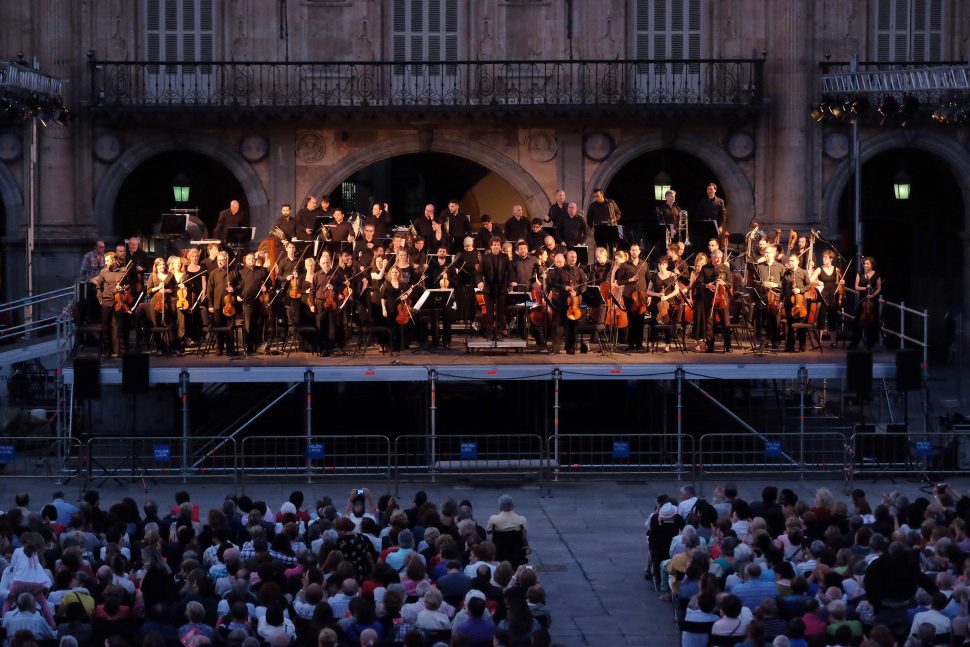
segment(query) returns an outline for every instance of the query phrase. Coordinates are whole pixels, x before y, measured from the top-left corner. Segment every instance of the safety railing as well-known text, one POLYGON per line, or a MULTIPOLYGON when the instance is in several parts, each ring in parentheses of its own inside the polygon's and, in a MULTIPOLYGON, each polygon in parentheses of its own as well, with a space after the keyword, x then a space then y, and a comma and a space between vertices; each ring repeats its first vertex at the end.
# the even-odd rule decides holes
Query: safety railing
POLYGON ((414 107, 452 109, 459 107, 491 108, 561 106, 639 106, 674 104, 693 106, 756 107, 763 103, 763 60, 727 59, 658 59, 650 60, 409 61, 299 62, 91 61, 91 104, 94 111, 164 109, 257 109, 318 108, 356 110, 414 107))
POLYGON ((112 436, 108 437, 92 437, 86 444, 87 478, 91 480, 105 479, 128 480, 192 478, 219 478, 237 480, 239 463, 238 447, 234 439, 218 439, 222 442, 217 451, 201 451, 203 447, 211 447, 212 437, 198 436, 184 439, 173 436, 112 436))
POLYGON ((59 328, 65 307, 61 302, 65 299, 73 299, 75 295, 75 287, 71 286, 35 295, 16 299, 0 304, 0 342, 61 332, 59 328))
POLYGON ((943 432, 907 432, 902 425, 898 431, 887 430, 870 433, 856 433, 850 439, 846 476, 849 483, 858 475, 876 476, 883 475, 910 475, 927 477, 928 472, 937 475, 936 481, 942 474, 965 474, 970 467, 970 432, 951 431, 943 432))
POLYGON ((745 433, 723 433, 705 434, 699 439, 698 464, 697 469, 702 478, 710 475, 755 473, 842 474, 846 470, 849 435, 846 431, 813 431, 803 433, 767 433, 760 437, 745 433))
POLYGON ((77 438, 5 436, 0 439, 0 479, 22 480, 27 479, 37 479, 61 481, 80 475, 84 467, 84 456, 82 444, 77 438))
MULTIPOLYGON (((920 348, 923 356, 923 367, 924 373, 928 367, 929 329, 929 314, 927 309, 919 310, 906 306, 904 302, 897 303, 878 296, 878 314, 882 333, 898 339, 901 347, 911 344, 920 348)), ((852 288, 846 287, 847 301, 843 316, 848 321, 855 322, 857 307, 860 297, 859 292, 852 288)))
POLYGON ((691 473, 694 460, 694 438, 685 434, 624 434, 620 435, 604 434, 559 434, 548 437, 546 448, 549 468, 553 479, 587 476, 604 476, 615 477, 626 475, 684 476, 691 473))
POLYGON ((241 474, 243 481, 269 477, 276 478, 290 476, 306 478, 308 483, 315 479, 343 476, 355 476, 390 480, 392 466, 391 441, 386 435, 330 435, 309 437, 305 436, 249 436, 241 442, 241 474))
POLYGON ((433 479, 439 476, 497 476, 535 478, 541 490, 544 470, 547 465, 542 437, 532 434, 482 434, 449 436, 403 435, 394 440, 394 452, 395 466, 394 473, 396 489, 402 479, 433 479))

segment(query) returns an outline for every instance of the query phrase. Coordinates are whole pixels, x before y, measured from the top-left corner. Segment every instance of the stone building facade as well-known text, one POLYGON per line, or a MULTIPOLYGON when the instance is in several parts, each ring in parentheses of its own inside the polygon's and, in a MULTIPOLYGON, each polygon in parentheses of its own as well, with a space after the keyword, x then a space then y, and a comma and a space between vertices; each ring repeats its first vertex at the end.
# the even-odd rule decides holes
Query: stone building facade
MULTIPOLYGON (((73 281, 81 252, 98 236, 112 240, 127 234, 114 209, 127 177, 148 161, 169 151, 189 151, 209 158, 232 174, 244 195, 253 224, 265 232, 281 203, 334 191, 353 173, 394 156, 426 152, 455 155, 478 163, 510 184, 530 214, 543 215, 558 188, 585 206, 594 187, 606 187, 625 166, 647 154, 673 150, 698 159, 719 182, 732 214, 732 229, 744 231, 751 218, 785 229, 817 227, 836 240, 848 235, 838 213, 852 174, 843 125, 816 125, 808 108, 819 99, 820 64, 858 57, 865 61, 964 61, 970 48, 970 6, 959 0, 289 0, 47 0, 41 2, 0 1, 0 60, 36 60, 43 72, 68 81, 66 103, 73 112, 65 127, 39 128, 39 193, 35 206, 36 292, 73 281), (379 61, 455 61, 413 75, 379 61), (706 61, 693 67, 646 64, 643 60, 688 58, 706 61), (452 97, 422 98, 424 84, 453 90, 452 97), (438 83, 451 73, 462 81, 438 83), (333 62, 299 67, 292 62, 333 62)), ((0 194, 3 200, 3 276, 6 298, 24 294, 25 179, 29 172, 26 129, 8 124, 2 128, 9 144, 0 160, 0 194)), ((970 168, 966 129, 862 127, 863 161, 893 149, 920 149, 940 159, 959 189, 961 222, 970 214, 970 168)), ((646 205, 652 198, 652 178, 643 178, 646 205)))

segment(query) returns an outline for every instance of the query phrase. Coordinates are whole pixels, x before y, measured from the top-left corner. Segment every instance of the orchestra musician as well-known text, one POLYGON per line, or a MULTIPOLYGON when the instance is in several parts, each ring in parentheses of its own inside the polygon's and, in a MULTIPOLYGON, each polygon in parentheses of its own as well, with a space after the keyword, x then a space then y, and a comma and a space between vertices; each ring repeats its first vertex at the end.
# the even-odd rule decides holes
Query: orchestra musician
MULTIPOLYGON (((370 216, 366 217, 362 225, 370 224, 374 226, 375 234, 376 238, 383 238, 387 236, 387 232, 393 223, 388 203, 373 203, 370 216)), ((336 219, 336 208, 333 215, 336 219)))
POLYGON ((814 268, 816 264, 810 256, 810 248, 809 246, 808 237, 804 235, 799 235, 797 239, 797 247, 796 254, 799 260, 799 267, 807 271, 811 268, 814 268))
POLYGON ((296 253, 296 245, 288 241, 285 245, 285 255, 277 259, 277 273, 278 289, 282 291, 283 295, 275 298, 283 300, 286 315, 287 323, 291 330, 297 323, 299 319, 299 298, 291 298, 290 293, 292 280, 299 280, 301 262, 296 253))
POLYGON ((126 308, 116 309, 116 302, 115 295, 124 291, 128 287, 125 281, 127 274, 123 266, 119 262, 117 254, 113 252, 107 252, 104 257, 105 266, 100 270, 95 280, 96 292, 100 308, 102 328, 102 341, 105 357, 120 357, 122 332, 125 328, 125 317, 129 314, 126 308))
MULTIPOLYGON (((350 223, 346 221, 344 211, 337 207, 333 212, 334 223, 330 227, 330 239, 334 242, 338 243, 347 242, 352 242, 354 239, 353 229, 350 223)), ((375 233, 377 230, 377 226, 375 223, 375 233)))
POLYGON ((756 264, 755 289, 757 295, 755 311, 755 338, 759 344, 763 343, 766 333, 772 349, 777 350, 779 345, 780 292, 784 268, 781 263, 776 262, 777 246, 770 244, 766 247, 764 261, 756 264))
POLYGON ((281 240, 288 241, 299 237, 298 234, 300 230, 298 221, 291 214, 291 205, 287 204, 283 204, 280 208, 280 215, 275 222, 273 227, 270 232, 270 236, 275 232, 282 232, 281 240))
POLYGON ((645 260, 640 258, 641 248, 639 244, 633 242, 629 249, 629 256, 625 263, 626 268, 624 275, 626 280, 622 282, 623 301, 627 312, 629 324, 627 341, 629 351, 643 351, 643 338, 645 319, 645 314, 638 314, 634 308, 634 293, 639 293, 640 297, 646 298, 646 292, 650 274, 645 260))
POLYGON ((547 234, 543 227, 541 219, 537 218, 533 218, 531 222, 530 229, 525 239, 530 253, 535 253, 543 246, 545 238, 547 234))
POLYGON ((692 228, 701 225, 705 230, 697 229, 704 235, 720 235, 727 217, 727 209, 724 200, 716 195, 718 188, 714 182, 709 182, 706 188, 706 197, 701 199, 692 217, 695 222, 692 228))
POLYGON ((200 262, 200 251, 198 247, 190 247, 187 253, 187 261, 184 265, 184 272, 185 278, 181 279, 184 283, 188 293, 187 298, 189 305, 187 309, 179 310, 179 316, 183 321, 179 324, 184 330, 186 345, 197 345, 201 339, 202 327, 208 324, 208 311, 204 304, 208 272, 200 262))
POLYGON ((820 292, 819 312, 817 318, 817 323, 821 330, 820 338, 828 337, 832 348, 837 347, 837 335, 841 305, 838 287, 844 284, 844 280, 838 268, 834 266, 835 252, 831 249, 825 249, 822 253, 822 264, 815 268, 812 274, 812 283, 820 292))
MULTIPOLYGON (((586 274, 593 286, 597 287, 604 283, 609 283, 612 270, 612 265, 609 261, 608 250, 604 247, 596 247, 594 254, 595 261, 587 267, 586 274)), ((596 309, 596 324, 602 324, 606 315, 606 307, 600 307, 596 309)))
MULTIPOLYGON (((709 257, 704 252, 698 252, 694 258, 694 266, 690 275, 688 291, 693 309, 693 316, 692 337, 695 341, 695 352, 703 352, 706 346, 705 342, 707 335, 708 319, 713 301, 713 291, 708 289, 708 284, 715 281, 716 274, 713 267, 708 264, 709 257)), ((713 340, 711 340, 711 349, 713 352, 713 340)))
POLYGON ((380 245, 375 236, 375 229, 373 224, 367 224, 362 229, 361 236, 354 242, 354 256, 358 267, 362 269, 371 265, 376 250, 380 245))
MULTIPOLYGON (((216 258, 217 266, 209 273, 207 294, 210 325, 214 327, 231 327, 233 322, 223 314, 224 297, 228 296, 235 298, 235 284, 237 280, 237 274, 228 268, 228 254, 224 251, 219 251, 216 258)), ((235 354, 233 334, 219 333, 217 337, 217 355, 221 356, 225 353, 231 356, 235 354)))
MULTIPOLYGON (((706 334, 707 340, 707 352, 713 352, 715 340, 715 326, 720 328, 725 353, 731 353, 730 305, 733 294, 733 283, 730 265, 725 261, 723 252, 715 245, 710 254, 710 263, 705 268, 705 285, 712 294, 709 304, 713 304, 713 311, 708 305, 706 334), (712 268, 714 282, 710 281, 712 272, 706 268, 712 268), (723 307, 717 308, 719 302, 723 307)), ((695 308, 695 326, 697 320, 695 308)))
POLYGON ((415 219, 412 224, 417 235, 421 237, 426 241, 433 243, 435 247, 443 240, 442 224, 436 219, 435 212, 435 208, 433 204, 427 204, 422 215, 415 219))
POLYGON ((255 354, 262 339, 262 329, 264 325, 262 309, 258 300, 261 294, 267 290, 267 284, 268 270, 264 267, 256 265, 254 254, 250 253, 243 257, 243 266, 238 272, 239 295, 242 300, 243 325, 245 344, 244 356, 255 354))
MULTIPOLYGON (((652 298, 650 309, 651 319, 654 323, 666 326, 664 331, 665 339, 664 353, 670 351, 671 329, 676 330, 680 327, 683 314, 681 284, 676 273, 670 270, 671 260, 669 256, 665 255, 658 260, 657 271, 650 280, 647 287, 647 296, 652 298)), ((658 331, 654 325, 651 330, 650 342, 656 347, 658 331)))
POLYGON ((496 236, 499 240, 500 246, 504 239, 501 226, 494 222, 489 214, 483 214, 480 219, 481 224, 481 228, 477 233, 475 237, 475 248, 480 249, 489 250, 491 243, 491 239, 496 236))
POLYGON ((338 295, 337 304, 338 308, 336 319, 335 343, 342 348, 346 347, 347 332, 353 312, 352 307, 356 302, 354 295, 359 294, 362 289, 361 283, 354 266, 352 254, 346 250, 341 250, 337 256, 338 263, 333 284, 335 290, 338 295))
POLYGON ((680 206, 676 204, 676 191, 672 190, 667 190, 664 195, 664 202, 657 207, 656 211, 658 223, 667 228, 668 236, 670 241, 679 241, 678 230, 680 219, 681 210, 680 206))
MULTIPOLYGON (((570 202, 567 208, 567 216, 561 223, 559 229, 562 241, 565 245, 573 247, 586 244, 589 233, 589 228, 584 218, 579 215, 578 206, 575 202, 570 202)), ((548 239, 546 243, 548 248, 548 239)), ((552 249, 549 254, 552 255, 552 249)))
MULTIPOLYGON (((789 256, 783 276, 781 294, 787 325, 785 352, 790 353, 795 352, 795 341, 796 335, 793 324, 805 322, 807 316, 796 312, 796 303, 804 303, 805 293, 810 285, 810 278, 806 270, 800 267, 799 257, 796 253, 789 256)), ((803 327, 797 331, 798 345, 798 352, 804 352, 807 331, 803 327)))
POLYGON ((470 216, 459 212, 460 206, 457 199, 450 199, 447 205, 446 211, 442 213, 441 222, 444 227, 446 236, 448 243, 449 253, 458 253, 463 247, 465 238, 471 235, 471 227, 470 216))
POLYGON ((474 239, 470 236, 466 236, 463 242, 463 248, 456 263, 457 282, 456 293, 460 318, 470 325, 478 311, 474 292, 475 279, 480 267, 481 258, 480 253, 474 246, 474 239))
POLYGON ((502 240, 497 236, 493 236, 489 242, 488 252, 481 258, 480 267, 477 279, 478 287, 485 297, 485 318, 484 333, 495 341, 500 337, 507 337, 506 322, 506 297, 513 279, 513 272, 511 264, 508 258, 501 250, 502 240))
POLYGON ((136 312, 136 320, 140 319, 149 321, 152 328, 167 328, 170 334, 156 339, 157 348, 166 355, 172 350, 168 344, 168 339, 174 339, 177 320, 174 310, 173 298, 175 290, 175 280, 173 276, 168 270, 168 266, 165 258, 155 258, 151 273, 146 283, 146 296, 136 312))
MULTIPOLYGON (((518 292, 529 292, 537 282, 537 278, 541 273, 538 258, 530 253, 528 243, 523 240, 519 240, 516 245, 516 255, 512 262, 513 274, 511 289, 518 292)), ((518 322, 519 332, 523 340, 528 340, 529 325, 526 311, 524 309, 519 312, 518 322)), ((544 346, 544 341, 542 331, 535 332, 537 345, 544 346)))
POLYGON ((227 229, 238 227, 246 226, 246 220, 245 213, 241 210, 239 200, 231 200, 229 208, 220 212, 218 218, 217 223, 213 231, 213 237, 221 241, 226 242, 227 229))
POLYGON ((175 289, 172 300, 175 323, 173 327, 175 331, 175 345, 180 351, 185 347, 187 327, 186 329, 187 318, 182 310, 177 307, 175 296, 188 277, 184 267, 183 260, 181 256, 174 255, 169 257, 167 263, 169 271, 174 279, 175 289))
POLYGON ((560 253, 564 255, 566 254, 567 250, 565 245, 561 243, 557 243, 553 236, 547 235, 544 239, 543 251, 547 254, 547 266, 550 267, 553 265, 555 255, 560 253))
POLYGON ((449 288, 454 290, 452 299, 444 311, 438 315, 441 329, 431 320, 430 330, 433 346, 449 347, 451 340, 451 324, 455 310, 452 306, 455 302, 454 297, 458 281, 455 265, 449 262, 447 246, 440 244, 437 249, 435 255, 428 260, 426 272, 427 278, 425 285, 430 289, 436 289, 449 288))
POLYGON ((149 256, 144 250, 140 249, 140 238, 133 236, 127 240, 127 258, 132 261, 131 270, 142 275, 148 272, 150 267, 152 267, 152 262, 149 256))
POLYGON ((864 341, 866 348, 871 351, 878 343, 880 332, 880 317, 878 300, 882 290, 882 277, 876 270, 876 262, 873 257, 869 256, 863 258, 862 272, 856 272, 855 288, 859 296, 853 328, 853 335, 849 350, 857 348, 860 341, 864 341))
POLYGON ((388 269, 380 291, 380 297, 381 313, 391 331, 391 355, 400 354, 403 347, 407 324, 397 321, 398 311, 398 305, 403 303, 407 298, 405 294, 405 287, 401 280, 401 274, 398 267, 393 266, 388 269))
POLYGON ((576 264, 577 255, 573 250, 566 255, 558 252, 554 257, 554 266, 547 271, 547 295, 552 301, 555 312, 555 323, 553 331, 552 354, 559 354, 562 350, 563 338, 565 335, 565 348, 567 354, 575 354, 577 321, 570 319, 567 315, 567 297, 578 297, 578 292, 586 281, 585 273, 576 264), (571 262, 567 262, 567 257, 571 257, 571 262))
POLYGON ((530 223, 528 219, 524 217, 523 207, 515 204, 512 208, 512 215, 505 223, 503 228, 506 240, 513 242, 526 239, 530 229, 530 223))
MULTIPOLYGON (((556 237, 562 241, 562 224, 568 216, 567 211, 568 206, 566 200, 566 193, 562 188, 556 191, 556 200, 550 206, 548 211, 547 218, 556 232, 556 237)), ((530 249, 537 249, 533 246, 530 246, 530 249)))
POLYGON ((325 357, 331 356, 334 351, 337 326, 337 293, 339 289, 337 280, 338 268, 333 268, 330 257, 324 255, 321 259, 320 270, 313 275, 313 287, 311 293, 314 306, 308 308, 314 317, 315 326, 317 331, 317 346, 321 355, 325 357))
POLYGON ((298 234, 296 237, 305 240, 309 240, 313 235, 316 224, 316 215, 323 215, 319 209, 317 199, 311 195, 306 198, 305 205, 297 212, 296 219, 296 227, 298 234))

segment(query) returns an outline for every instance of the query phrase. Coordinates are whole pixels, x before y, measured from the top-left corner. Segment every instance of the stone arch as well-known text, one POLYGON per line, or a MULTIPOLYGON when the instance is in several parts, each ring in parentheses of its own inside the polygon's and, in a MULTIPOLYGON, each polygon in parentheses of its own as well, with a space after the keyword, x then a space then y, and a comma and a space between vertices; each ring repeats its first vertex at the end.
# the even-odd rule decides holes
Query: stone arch
POLYGON ((236 150, 213 138, 202 135, 175 134, 154 136, 135 144, 125 151, 107 170, 95 193, 94 208, 99 231, 108 232, 112 230, 115 203, 122 186, 129 175, 145 161, 162 153, 177 151, 195 152, 206 156, 221 164, 233 174, 243 188, 250 210, 250 222, 254 224, 269 219, 268 199, 262 182, 251 166, 236 150))
POLYGON ((6 237, 14 237, 21 234, 20 229, 24 222, 23 209, 23 197, 21 191, 14 178, 5 164, 0 163, 0 199, 3 203, 6 214, 6 237))
MULTIPOLYGON (((961 192, 964 208, 964 231, 970 231, 970 155, 953 137, 926 130, 892 130, 879 133, 860 142, 860 155, 862 164, 882 153, 901 148, 916 148, 940 157, 950 169, 961 192)), ((827 183, 823 196, 822 214, 825 228, 831 231, 838 231, 839 205, 842 195, 852 176, 853 166, 851 158, 847 157, 837 168, 827 183)))
POLYGON ((325 172, 311 187, 310 194, 318 196, 332 193, 344 179, 371 164, 402 155, 428 152, 454 155, 477 163, 504 178, 522 195, 526 208, 531 216, 545 217, 550 202, 546 193, 535 178, 508 156, 490 147, 467 140, 436 136, 429 145, 416 134, 383 141, 377 146, 368 146, 342 158, 325 172))
POLYGON ((753 189, 747 176, 741 168, 722 148, 714 144, 710 139, 690 134, 679 134, 671 141, 658 132, 637 137, 623 143, 597 168, 584 192, 584 200, 588 200, 595 188, 605 188, 613 178, 626 164, 643 155, 662 149, 672 149, 688 153, 698 158, 714 172, 718 181, 730 199, 728 206, 729 214, 737 214, 731 218, 733 227, 737 228, 737 217, 744 219, 745 226, 754 215, 755 202, 753 189))

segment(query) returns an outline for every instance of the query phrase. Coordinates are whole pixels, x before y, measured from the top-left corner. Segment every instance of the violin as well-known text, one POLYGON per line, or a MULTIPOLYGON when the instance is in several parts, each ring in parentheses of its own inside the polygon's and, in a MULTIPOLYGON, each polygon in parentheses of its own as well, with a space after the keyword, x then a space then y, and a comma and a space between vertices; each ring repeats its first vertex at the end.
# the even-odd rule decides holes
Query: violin
POLYGON ((766 305, 769 313, 774 316, 778 314, 780 307, 780 299, 778 293, 772 289, 768 289, 766 296, 766 305))
POLYGON ((486 300, 484 294, 481 292, 476 292, 475 296, 477 304, 481 307, 481 312, 484 317, 486 314, 486 300))
POLYGON ((409 305, 406 299, 401 301, 397 305, 397 313, 395 317, 395 322, 402 326, 407 324, 411 317, 411 313, 409 305))
POLYGON ((867 295, 862 301, 859 319, 860 323, 865 324, 872 324, 876 319, 876 306, 875 299, 869 298, 867 288, 867 295))
MULTIPOLYGON (((638 287, 631 295, 631 303, 630 312, 637 316, 641 316, 645 315, 649 306, 649 298, 643 290, 638 287)), ((634 277, 631 282, 639 283, 639 276, 640 270, 647 266, 646 260, 643 260, 634 277)))
POLYGON ((574 293, 567 294, 566 303, 566 315, 569 320, 574 321, 579 321, 582 317, 582 312, 580 307, 581 301, 581 297, 575 290, 574 293))
MULTIPOLYGON (((222 314, 226 317, 234 317, 236 313, 234 294, 227 292, 223 298, 222 314)), ((230 287, 227 272, 227 289, 230 287)))
POLYGON ((656 319, 659 324, 664 325, 669 325, 671 322, 670 306, 669 301, 665 299, 661 299, 657 306, 657 312, 656 319))
POLYGON ((165 301, 164 288, 162 285, 153 298, 152 306, 155 312, 164 313, 165 309, 165 301))
POLYGON ((322 308, 325 310, 335 310, 337 307, 334 290, 330 281, 332 278, 332 273, 330 279, 328 279, 324 295, 323 304, 322 308))
POLYGON ((806 297, 804 293, 794 294, 791 297, 791 316, 799 319, 807 317, 808 313, 806 302, 806 297))
POLYGON ((180 283, 177 289, 176 298, 176 308, 180 310, 185 310, 189 308, 188 298, 188 291, 185 283, 180 283))
MULTIPOLYGON (((114 308, 115 312, 130 312, 130 309, 134 301, 131 291, 130 286, 126 285, 114 293, 114 308)), ((132 261, 129 262, 124 269, 124 275, 127 276, 127 271, 130 266, 132 261)))

